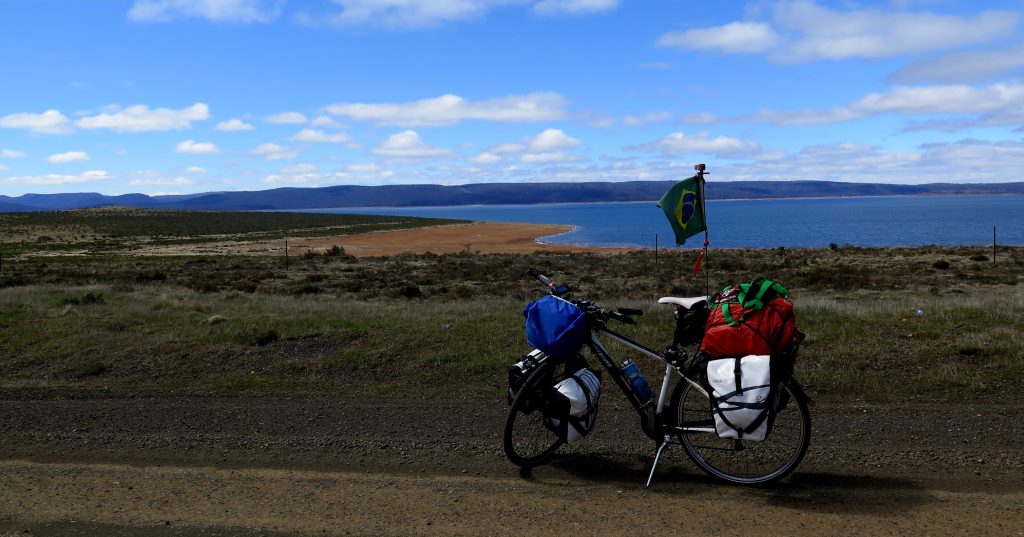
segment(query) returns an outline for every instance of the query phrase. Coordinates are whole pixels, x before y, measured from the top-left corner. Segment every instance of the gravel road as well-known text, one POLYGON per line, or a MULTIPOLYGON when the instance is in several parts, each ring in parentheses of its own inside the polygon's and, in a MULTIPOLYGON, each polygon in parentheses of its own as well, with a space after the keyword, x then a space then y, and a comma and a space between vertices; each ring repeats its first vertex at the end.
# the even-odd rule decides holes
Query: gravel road
POLYGON ((800 468, 784 482, 765 489, 719 485, 702 474, 678 447, 668 453, 650 490, 640 487, 654 447, 639 431, 631 410, 606 397, 597 431, 578 444, 566 447, 552 463, 524 474, 505 460, 499 443, 506 402, 493 396, 438 399, 380 397, 251 395, 223 396, 180 395, 104 397, 84 393, 40 396, 0 392, 0 536, 97 535, 125 536, 228 535, 731 535, 1024 535, 1024 418, 1015 406, 919 405, 894 407, 814 404, 812 448, 800 468))

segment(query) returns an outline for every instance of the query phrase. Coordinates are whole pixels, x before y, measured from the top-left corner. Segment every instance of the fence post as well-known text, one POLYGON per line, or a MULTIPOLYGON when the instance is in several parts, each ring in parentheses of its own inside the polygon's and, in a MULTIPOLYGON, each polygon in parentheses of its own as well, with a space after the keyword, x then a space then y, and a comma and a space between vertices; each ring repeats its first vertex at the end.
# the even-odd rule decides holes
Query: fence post
POLYGON ((286 239, 285 242, 285 268, 287 269, 289 265, 288 245, 288 241, 286 239))
POLYGON ((996 255, 997 251, 996 242, 996 226, 993 226, 993 251, 992 260, 994 264, 996 261, 996 255))
POLYGON ((655 262, 656 268, 658 265, 658 246, 659 248, 658 239, 658 235, 656 232, 655 239, 655 262))

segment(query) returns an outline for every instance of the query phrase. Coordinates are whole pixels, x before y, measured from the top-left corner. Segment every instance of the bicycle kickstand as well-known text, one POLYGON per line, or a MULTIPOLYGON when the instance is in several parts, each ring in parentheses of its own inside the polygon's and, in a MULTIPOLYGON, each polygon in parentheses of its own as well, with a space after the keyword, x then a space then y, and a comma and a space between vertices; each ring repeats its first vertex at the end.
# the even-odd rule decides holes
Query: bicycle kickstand
POLYGON ((650 488, 657 466, 664 451, 669 445, 671 442, 671 435, 665 434, 663 439, 656 449, 655 455, 645 487, 646 488, 650 488))

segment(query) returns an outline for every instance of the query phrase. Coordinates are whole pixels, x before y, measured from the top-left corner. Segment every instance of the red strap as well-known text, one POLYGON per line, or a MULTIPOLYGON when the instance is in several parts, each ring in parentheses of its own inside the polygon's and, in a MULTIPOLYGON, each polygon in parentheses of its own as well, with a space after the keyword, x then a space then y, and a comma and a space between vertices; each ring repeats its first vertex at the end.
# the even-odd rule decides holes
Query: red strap
POLYGON ((693 277, 696 278, 701 267, 702 263, 706 250, 706 248, 700 251, 700 253, 695 263, 692 274, 693 277))

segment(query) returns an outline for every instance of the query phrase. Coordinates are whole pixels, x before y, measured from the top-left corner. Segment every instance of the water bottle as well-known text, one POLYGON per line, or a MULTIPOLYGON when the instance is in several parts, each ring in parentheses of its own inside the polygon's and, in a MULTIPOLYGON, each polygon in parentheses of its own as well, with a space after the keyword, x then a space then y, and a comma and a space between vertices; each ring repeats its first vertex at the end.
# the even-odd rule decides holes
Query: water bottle
POLYGON ((623 363, 622 370, 632 387, 634 393, 642 405, 647 403, 653 399, 654 394, 644 378, 640 373, 638 366, 632 359, 626 358, 623 363))

